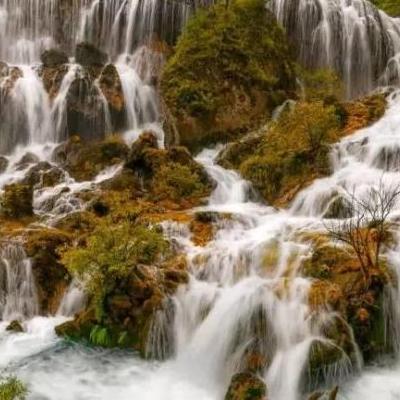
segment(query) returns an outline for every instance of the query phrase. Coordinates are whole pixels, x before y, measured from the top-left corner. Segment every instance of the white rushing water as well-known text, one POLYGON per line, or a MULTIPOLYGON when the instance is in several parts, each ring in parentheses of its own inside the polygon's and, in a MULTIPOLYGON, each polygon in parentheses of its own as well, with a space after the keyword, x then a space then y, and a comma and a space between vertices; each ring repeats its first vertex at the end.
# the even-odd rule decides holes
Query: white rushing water
MULTIPOLYGON (((205 150, 197 157, 217 183, 208 205, 200 210, 218 213, 215 238, 203 248, 192 244, 187 226, 175 223, 163 223, 166 235, 176 240, 187 254, 191 273, 190 284, 181 287, 172 299, 173 317, 163 314, 158 315, 149 350, 167 358, 164 362, 144 361, 129 352, 92 349, 66 343, 55 337, 53 327, 75 310, 83 300, 79 289, 72 287, 63 302, 57 318, 27 317, 24 323, 27 332, 16 334, 6 333, 0 324, 0 350, 2 365, 28 382, 32 399, 106 399, 116 395, 120 399, 140 398, 147 400, 217 400, 222 398, 233 373, 240 370, 247 351, 255 348, 268 357, 270 363, 263 377, 267 383, 270 398, 274 400, 300 400, 303 376, 311 346, 317 342, 331 343, 324 336, 325 329, 336 316, 327 312, 311 319, 307 295, 311 282, 299 274, 300 261, 309 254, 309 246, 296 240, 299 232, 323 229, 322 215, 328 199, 354 186, 359 193, 382 183, 389 186, 400 182, 399 168, 395 162, 400 136, 400 96, 393 94, 387 114, 373 126, 344 139, 332 149, 334 172, 330 177, 318 180, 296 197, 290 210, 282 211, 252 201, 250 185, 233 172, 216 165, 214 160, 219 150, 205 150), (276 249, 276 260, 265 260, 266 251, 276 249)), ((342 384, 340 396, 356 400, 369 399, 391 400, 400 396, 400 388, 398 384, 399 367, 370 369, 342 384)), ((361 371, 362 361, 354 343, 354 356, 346 357, 325 374, 335 382, 361 371)), ((400 267, 397 251, 390 256, 394 268, 400 267)), ((393 217, 399 213, 400 207, 396 207, 393 217)))
MULTIPOLYGON (((38 316, 38 302, 29 259, 18 243, 0 244, 0 370, 14 373, 29 384, 31 400, 141 399, 146 400, 218 400, 223 398, 232 374, 242 369, 247 354, 254 350, 266 357, 270 363, 261 377, 267 382, 270 400, 297 400, 302 397, 305 373, 310 352, 315 343, 333 344, 323 334, 338 316, 328 312, 313 316, 308 303, 309 280, 300 275, 301 262, 311 253, 308 244, 298 240, 300 232, 324 230, 323 216, 332 201, 354 189, 358 197, 380 184, 389 187, 400 183, 400 96, 394 93, 385 117, 373 126, 343 140, 332 149, 333 174, 317 181, 297 195, 289 210, 278 210, 256 201, 251 185, 234 172, 218 166, 215 161, 220 148, 204 150, 197 158, 217 184, 206 206, 196 210, 216 213, 215 238, 204 247, 195 246, 186 225, 169 222, 162 224, 166 235, 177 243, 187 255, 190 271, 190 282, 179 289, 166 310, 157 315, 148 348, 149 353, 164 358, 163 362, 145 361, 130 352, 93 349, 65 342, 55 336, 54 327, 72 317, 84 304, 85 298, 77 282, 73 282, 62 300, 56 316, 38 316), (5 328, 12 319, 21 319, 24 333, 9 333, 5 328)), ((43 50, 60 45, 71 57, 76 43, 86 39, 105 50, 116 65, 125 100, 125 138, 131 143, 145 129, 154 130, 162 147, 163 139, 154 80, 163 62, 163 54, 153 51, 151 43, 155 36, 172 43, 196 5, 203 2, 145 0, 0 0, 0 58, 9 64, 5 77, 0 63, 0 154, 7 154, 9 165, 0 176, 0 188, 23 177, 32 164, 20 169, 17 162, 29 150, 40 160, 52 163, 51 154, 58 142, 66 138, 68 93, 75 80, 85 78, 84 71, 72 58, 55 97, 46 92, 38 72, 40 55, 43 50)), ((350 97, 383 84, 399 81, 400 22, 380 12, 364 0, 272 0, 271 7, 292 38, 299 43, 299 58, 306 64, 313 59, 313 66, 332 66, 343 75, 350 97)), ((389 400, 400 398, 400 361, 390 368, 376 367, 364 371, 357 347, 353 342, 353 352, 325 372, 328 382, 341 382, 341 398, 355 400, 389 400)), ((91 182, 76 182, 65 173, 62 182, 51 188, 34 188, 34 211, 49 225, 64 215, 84 208, 79 192, 95 189, 97 184, 115 175, 122 167, 116 166, 103 171, 91 182)), ((111 117, 98 80, 93 89, 106 130, 112 132, 111 117)), ((396 250, 391 256, 393 268, 400 268, 396 250)), ((393 219, 400 214, 400 206, 394 210, 393 219)), ((400 297, 394 289, 393 299, 400 297)))

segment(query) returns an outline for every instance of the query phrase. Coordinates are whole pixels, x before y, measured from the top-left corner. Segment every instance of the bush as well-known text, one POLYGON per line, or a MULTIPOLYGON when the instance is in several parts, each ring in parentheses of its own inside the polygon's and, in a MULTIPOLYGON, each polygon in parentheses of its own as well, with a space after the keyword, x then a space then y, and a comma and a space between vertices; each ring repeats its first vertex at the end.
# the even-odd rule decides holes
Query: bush
POLYGON ((263 136, 255 149, 239 164, 239 170, 246 179, 250 180, 263 195, 266 200, 273 203, 281 196, 289 191, 299 184, 319 175, 324 174, 329 170, 329 144, 335 142, 339 136, 339 121, 333 106, 325 106, 321 101, 316 102, 301 102, 296 104, 294 109, 285 111, 263 136))
POLYGON ((23 383, 15 377, 10 377, 4 378, 0 378, 0 400, 25 400, 28 393, 28 391, 24 383, 23 383))
POLYGON ((169 248, 168 243, 156 229, 138 225, 134 225, 127 222, 118 225, 111 225, 103 222, 87 239, 85 247, 71 248, 64 250, 61 255, 63 263, 72 275, 84 281, 86 290, 93 297, 97 320, 102 322, 104 301, 113 290, 118 280, 126 278, 134 266, 140 263, 151 264, 167 252, 169 248))
POLYGON ((156 172, 153 178, 152 191, 158 198, 164 198, 171 199, 176 201, 184 197, 189 197, 204 196, 207 188, 205 186, 197 172, 187 166, 172 162, 171 162, 161 166, 156 172))

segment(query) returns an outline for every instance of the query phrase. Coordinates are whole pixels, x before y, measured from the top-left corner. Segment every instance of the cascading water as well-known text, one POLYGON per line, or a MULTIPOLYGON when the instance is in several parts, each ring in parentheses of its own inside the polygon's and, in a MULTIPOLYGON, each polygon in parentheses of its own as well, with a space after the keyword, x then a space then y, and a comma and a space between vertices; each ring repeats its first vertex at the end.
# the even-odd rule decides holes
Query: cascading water
POLYGON ((31 318, 38 314, 38 310, 39 312, 36 290, 33 277, 31 263, 27 257, 21 244, 15 243, 6 244, 1 250, 0 255, 0 314, 1 320, 7 320, 31 318))
MULTIPOLYGON (((255 351, 267 359, 269 364, 263 373, 272 400, 299 400, 304 391, 314 387, 318 377, 306 377, 309 357, 315 345, 334 346, 325 333, 338 316, 328 310, 315 316, 309 306, 308 295, 312 282, 300 275, 302 261, 310 255, 310 246, 298 240, 299 233, 324 230, 323 216, 332 201, 354 187, 358 196, 382 182, 386 186, 399 183, 400 98, 394 94, 384 118, 375 125, 341 141, 332 151, 334 171, 330 177, 318 180, 296 196, 289 211, 277 210, 257 202, 250 184, 237 173, 220 167, 215 160, 220 149, 204 150, 197 158, 217 184, 207 206, 194 210, 216 214, 215 237, 204 247, 195 246, 185 223, 163 223, 164 233, 187 253, 190 279, 168 302, 166 309, 157 313, 148 345, 149 354, 159 356, 164 362, 142 361, 134 353, 92 349, 65 343, 55 336, 54 327, 81 309, 85 299, 77 282, 73 282, 62 300, 56 317, 38 317, 38 304, 30 261, 19 244, 5 244, 0 251, 0 355, 0 365, 28 382, 31 398, 70 400, 119 398, 153 400, 217 400, 222 398, 233 374, 246 366, 248 355, 255 351), (17 334, 6 333, 5 328, 12 319, 22 320, 25 332, 17 334), (275 254, 272 260, 265 258, 267 251, 275 254)), ((172 42, 196 4, 184 1, 96 0, 0 0, 0 58, 11 65, 0 64, 0 153, 8 153, 9 166, 0 177, 0 188, 23 177, 27 169, 18 169, 17 162, 28 146, 42 160, 51 161, 51 153, 56 143, 66 138, 68 93, 76 79, 86 79, 83 68, 71 59, 55 97, 46 93, 37 64, 43 50, 59 46, 72 57, 75 44, 83 40, 90 41, 107 52, 111 61, 115 61, 125 101, 126 138, 133 141, 144 128, 157 132, 160 146, 163 141, 154 81, 163 62, 163 55, 153 49, 156 37, 172 42)), ((366 92, 380 84, 393 83, 399 79, 400 24, 377 10, 365 0, 272 0, 270 6, 298 46, 299 57, 308 67, 332 66, 343 75, 350 97, 366 92)), ((115 175, 122 167, 116 166, 102 172, 91 182, 76 182, 66 174, 63 181, 51 188, 35 188, 34 210, 50 226, 62 216, 83 208, 82 200, 76 195, 115 175)), ((373 369, 343 384, 343 395, 354 400, 376 399, 387 400, 400 395, 396 371, 373 369)), ((322 373, 328 384, 342 382, 361 369, 362 361, 357 346, 353 341, 351 355, 344 353, 340 361, 322 373)), ((392 337, 400 331, 397 288, 391 294, 392 337)), ((110 122, 107 102, 101 91, 101 83, 96 79, 93 87, 106 125, 110 122)), ((400 267, 397 250, 388 255, 395 270, 400 267)), ((398 206, 392 217, 400 215, 398 206)))
POLYGON ((367 0, 315 0, 308 1, 287 0, 272 0, 269 5, 271 9, 285 28, 290 38, 296 45, 300 61, 307 67, 316 68, 331 67, 343 77, 349 97, 355 97, 368 92, 380 85, 399 83, 398 53, 400 52, 400 21, 387 15, 380 11, 367 0))

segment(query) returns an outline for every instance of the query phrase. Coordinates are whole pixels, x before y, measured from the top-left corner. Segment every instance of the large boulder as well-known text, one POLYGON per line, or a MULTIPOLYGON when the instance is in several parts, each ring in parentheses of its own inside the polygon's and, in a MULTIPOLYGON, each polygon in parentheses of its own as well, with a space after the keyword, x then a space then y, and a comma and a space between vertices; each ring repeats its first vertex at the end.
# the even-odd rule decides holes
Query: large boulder
POLYGON ((234 0, 228 8, 222 3, 198 12, 191 20, 177 43, 175 54, 167 62, 161 80, 161 89, 166 108, 168 145, 177 141, 193 150, 210 142, 219 142, 236 136, 258 126, 263 121, 269 118, 273 109, 288 97, 293 96, 296 83, 293 59, 284 33, 271 13, 265 9, 265 2, 261 0, 234 0))

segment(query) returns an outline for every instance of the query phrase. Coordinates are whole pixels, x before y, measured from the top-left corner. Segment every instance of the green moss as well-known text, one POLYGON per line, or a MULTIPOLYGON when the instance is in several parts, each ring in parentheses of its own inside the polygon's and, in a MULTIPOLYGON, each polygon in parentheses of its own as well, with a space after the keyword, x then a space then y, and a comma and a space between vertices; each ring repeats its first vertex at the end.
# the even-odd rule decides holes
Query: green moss
POLYGON ((221 2, 207 9, 199 10, 188 24, 177 44, 175 53, 168 62, 163 73, 161 85, 164 100, 177 122, 182 143, 193 148, 196 144, 220 140, 225 135, 229 136, 263 118, 267 117, 270 111, 293 91, 295 84, 294 66, 285 36, 272 15, 266 10, 264 0, 234 0, 228 8, 221 2))
MULTIPOLYGON (((240 165, 235 165, 244 177, 253 183, 267 201, 273 204, 279 203, 280 198, 300 184, 308 181, 314 177, 325 174, 329 171, 328 145, 336 140, 338 135, 339 123, 334 107, 325 105, 321 102, 304 103, 297 103, 293 110, 287 110, 281 116, 266 132, 260 139, 257 147, 252 149, 245 160, 242 156, 240 165)), ((230 164, 235 162, 231 156, 230 164)))
POLYGON ((160 167, 156 172, 153 178, 152 191, 159 199, 164 198, 171 199, 175 201, 179 200, 183 197, 193 197, 204 196, 208 193, 208 188, 202 181, 198 174, 187 166, 172 162, 160 167))
POLYGON ((388 14, 395 17, 399 17, 400 15, 400 5, 398 1, 396 0, 372 0, 372 3, 376 5, 379 8, 388 14))
POLYGON ((18 183, 7 185, 4 188, 4 193, 1 199, 1 206, 0 210, 3 215, 7 217, 14 218, 19 218, 28 217, 33 215, 33 208, 32 204, 33 200, 33 189, 30 185, 26 185, 18 183))
POLYGON ((0 378, 0 400, 25 400, 28 393, 27 386, 15 377, 8 377, 6 378, 0 378))

